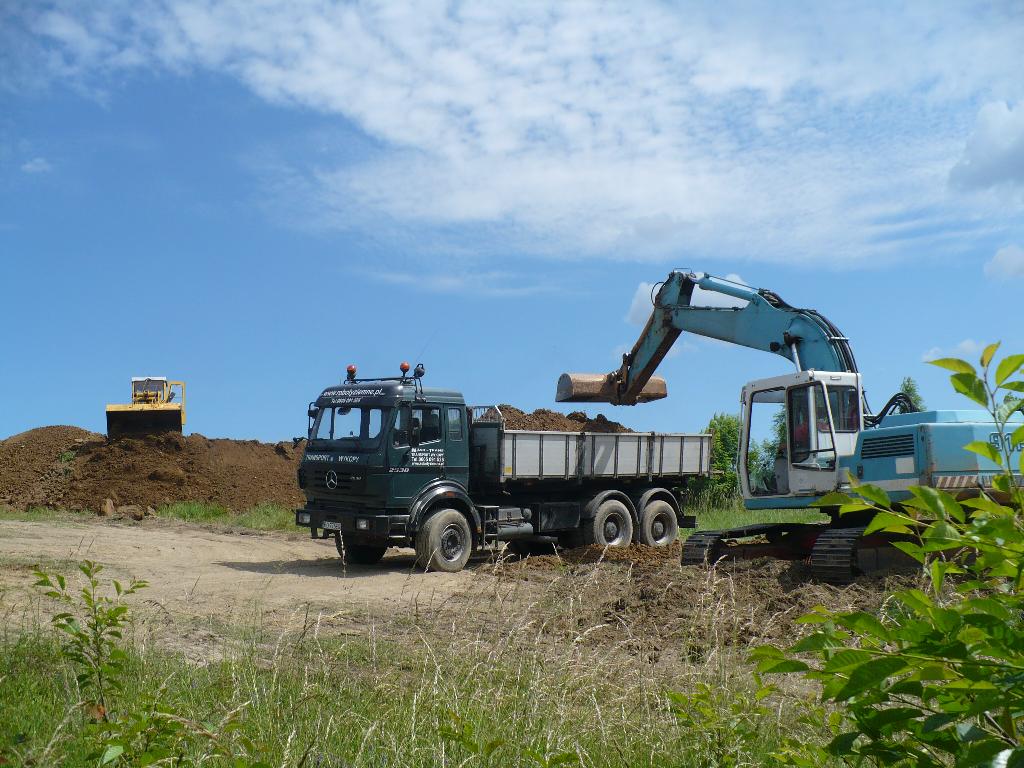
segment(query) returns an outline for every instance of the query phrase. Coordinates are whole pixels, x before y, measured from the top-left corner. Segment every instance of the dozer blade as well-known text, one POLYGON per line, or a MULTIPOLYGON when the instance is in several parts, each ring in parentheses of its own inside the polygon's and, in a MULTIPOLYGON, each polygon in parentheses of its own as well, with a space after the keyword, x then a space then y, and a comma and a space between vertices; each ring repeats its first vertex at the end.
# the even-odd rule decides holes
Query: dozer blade
POLYGON ((110 411, 106 412, 107 422, 107 433, 108 439, 129 435, 140 435, 155 434, 167 432, 182 432, 181 410, 154 410, 110 411))
MULTIPOLYGON (((617 382, 613 374, 563 373, 558 380, 556 395, 556 402, 604 402, 616 404, 634 404, 622 400, 619 395, 617 382)), ((665 378, 653 375, 637 396, 635 402, 642 403, 667 397, 667 384, 665 378)))

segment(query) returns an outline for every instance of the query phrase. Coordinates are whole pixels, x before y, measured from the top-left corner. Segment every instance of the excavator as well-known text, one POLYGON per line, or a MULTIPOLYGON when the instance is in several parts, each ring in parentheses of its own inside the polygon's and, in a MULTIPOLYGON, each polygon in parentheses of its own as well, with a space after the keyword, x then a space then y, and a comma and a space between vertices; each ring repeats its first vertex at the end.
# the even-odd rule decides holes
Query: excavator
MULTIPOLYGON (((617 370, 604 374, 563 373, 555 394, 558 402, 598 402, 629 406, 667 397, 667 381, 653 374, 683 331, 781 356, 794 365, 794 372, 750 382, 741 389, 740 440, 737 468, 745 509, 756 511, 813 507, 831 491, 850 492, 851 478, 883 488, 895 503, 910 498, 909 486, 926 485, 964 496, 992 489, 992 479, 1001 469, 987 458, 962 450, 965 444, 979 439, 998 445, 1002 438, 991 415, 985 411, 949 410, 918 412, 906 393, 896 393, 876 414, 869 407, 849 339, 819 311, 791 306, 774 292, 703 273, 677 269, 652 290, 653 310, 640 336, 617 370), (694 304, 695 295, 717 294, 716 306, 694 304)), ((872 512, 840 514, 838 508, 822 508, 829 522, 760 524, 694 533, 683 543, 683 563, 694 565, 729 558, 775 557, 808 562, 813 577, 832 583, 848 583, 859 574, 888 569, 905 561, 905 554, 891 546, 894 536, 865 534, 872 512)))

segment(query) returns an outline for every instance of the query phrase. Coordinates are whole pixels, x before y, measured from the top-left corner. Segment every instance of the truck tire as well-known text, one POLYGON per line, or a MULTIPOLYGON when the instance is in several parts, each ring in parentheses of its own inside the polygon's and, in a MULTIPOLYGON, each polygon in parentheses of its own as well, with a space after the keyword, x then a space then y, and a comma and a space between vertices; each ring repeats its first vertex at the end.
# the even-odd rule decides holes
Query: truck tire
POLYGON ((472 549, 472 533, 468 521, 458 510, 448 508, 440 510, 429 517, 423 524, 416 537, 415 545, 418 565, 425 569, 453 573, 462 570, 469 559, 472 549))
POLYGON ((628 508, 620 501, 610 498, 599 506, 594 518, 582 521, 583 540, 585 544, 604 546, 626 546, 632 542, 633 528, 632 517, 628 508))
POLYGON ((641 514, 638 536, 640 543, 649 546, 667 546, 675 542, 678 536, 678 523, 675 511, 669 503, 663 500, 655 500, 648 503, 644 508, 641 514))
POLYGON ((345 544, 339 532, 335 532, 335 538, 336 548, 340 556, 347 562, 355 564, 370 565, 378 563, 383 557, 387 549, 387 545, 372 545, 349 543, 345 544))

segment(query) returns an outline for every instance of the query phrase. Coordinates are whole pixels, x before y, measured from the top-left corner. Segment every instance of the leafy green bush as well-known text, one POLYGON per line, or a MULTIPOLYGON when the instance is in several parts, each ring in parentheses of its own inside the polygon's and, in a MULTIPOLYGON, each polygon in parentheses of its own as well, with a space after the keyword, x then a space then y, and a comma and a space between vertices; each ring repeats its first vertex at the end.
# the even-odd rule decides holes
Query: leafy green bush
POLYGON ((1024 425, 1010 432, 1010 417, 1021 404, 1015 393, 1024 392, 1024 381, 1012 379, 1024 364, 1024 355, 1008 355, 992 371, 997 345, 990 345, 981 356, 981 373, 964 360, 942 359, 934 364, 952 371, 951 384, 960 393, 988 409, 996 421, 1001 447, 978 441, 964 447, 993 461, 1005 470, 993 480, 993 490, 963 501, 931 488, 911 488, 912 498, 895 506, 878 487, 854 484, 855 497, 835 493, 822 500, 822 506, 839 506, 841 512, 872 510, 877 512, 865 533, 880 531, 907 537, 895 545, 920 562, 928 589, 907 589, 894 593, 881 617, 863 612, 833 613, 820 609, 801 620, 817 629, 786 649, 763 645, 752 654, 761 673, 797 673, 820 684, 823 701, 839 708, 827 726, 823 714, 818 723, 833 736, 824 751, 787 756, 790 764, 815 765, 831 756, 849 764, 1024 767, 1024 515, 1023 497, 1010 460, 1024 440, 1024 425), (1008 402, 999 400, 1000 391, 1012 394, 1008 402))
POLYGON ((710 458, 710 464, 713 474, 709 477, 693 478, 686 488, 688 506, 711 508, 731 505, 739 496, 739 488, 737 470, 737 463, 740 429, 739 418, 734 414, 715 413, 704 430, 712 435, 712 444, 710 458))
POLYGON ((234 734, 240 707, 228 713, 216 723, 200 723, 182 716, 166 703, 162 687, 141 699, 123 701, 118 695, 124 690, 127 655, 121 647, 124 630, 130 622, 129 609, 123 599, 148 586, 144 581, 133 580, 126 586, 113 579, 110 591, 103 591, 99 578, 103 566, 88 560, 78 565, 86 583, 77 592, 70 588, 64 576, 37 571, 36 585, 66 608, 52 617, 51 622, 63 638, 61 649, 63 658, 75 666, 79 700, 41 755, 31 757, 26 763, 47 764, 59 732, 77 712, 78 727, 86 734, 91 748, 88 758, 98 766, 196 766, 208 763, 214 757, 233 757, 233 766, 257 768, 266 764, 247 760, 252 745, 234 734))

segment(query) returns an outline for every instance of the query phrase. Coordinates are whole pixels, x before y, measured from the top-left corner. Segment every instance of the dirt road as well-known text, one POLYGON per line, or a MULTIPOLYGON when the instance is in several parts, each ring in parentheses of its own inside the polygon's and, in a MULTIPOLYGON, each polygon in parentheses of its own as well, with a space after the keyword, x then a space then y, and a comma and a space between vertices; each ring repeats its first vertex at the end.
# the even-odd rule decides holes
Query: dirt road
POLYGON ((319 628, 338 633, 364 633, 380 622, 388 623, 397 616, 437 606, 488 576, 467 571, 458 574, 424 573, 414 570, 412 551, 389 554, 378 567, 343 566, 332 541, 313 541, 307 538, 218 532, 179 524, 150 521, 134 524, 100 521, 22 522, 0 521, 0 618, 15 622, 33 620, 47 609, 30 588, 35 565, 70 574, 78 561, 88 558, 104 565, 108 576, 126 581, 132 577, 146 580, 150 586, 136 599, 140 617, 155 640, 176 647, 197 658, 216 656, 220 641, 256 629, 269 633, 319 622, 319 628))

